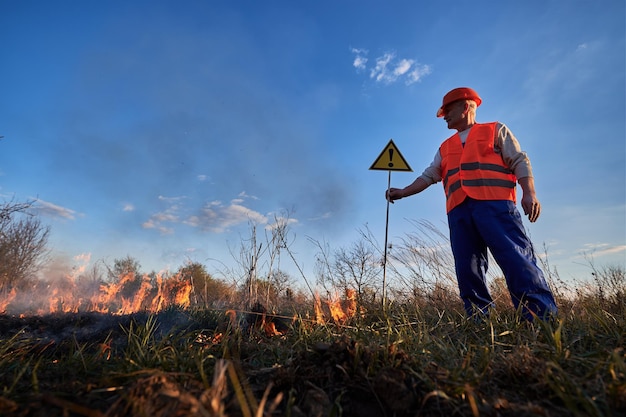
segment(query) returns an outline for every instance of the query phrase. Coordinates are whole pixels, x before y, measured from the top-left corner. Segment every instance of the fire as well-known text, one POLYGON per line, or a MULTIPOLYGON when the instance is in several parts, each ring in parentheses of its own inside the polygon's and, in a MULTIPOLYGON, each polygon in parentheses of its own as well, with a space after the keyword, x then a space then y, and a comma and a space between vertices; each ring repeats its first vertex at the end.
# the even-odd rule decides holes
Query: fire
MULTIPOLYGON (((343 301, 337 294, 330 299, 324 301, 328 309, 328 313, 333 322, 340 325, 345 323, 354 317, 357 311, 356 291, 352 289, 346 289, 343 301)), ((322 324, 326 322, 325 316, 320 298, 317 293, 315 296, 315 305, 314 305, 316 320, 317 324, 322 324)))
POLYGON ((166 277, 159 275, 152 277, 146 275, 140 276, 130 273, 120 277, 117 281, 99 285, 89 294, 74 277, 68 276, 53 282, 39 283, 28 291, 14 288, 8 293, 0 296, 0 313, 17 312, 26 315, 54 313, 66 313, 84 311, 89 311, 122 315, 129 314, 141 311, 158 312, 172 306, 187 308, 191 305, 190 299, 193 288, 191 281, 178 276, 166 277))
POLYGON ((346 313, 349 318, 354 317, 357 311, 357 302, 356 291, 352 289, 346 289, 346 298, 344 302, 344 306, 346 313))
MULTIPOLYGON (((48 312, 53 313, 61 312, 66 313, 73 312, 77 312, 80 304, 81 300, 74 300, 74 294, 70 292, 63 293, 59 288, 54 288, 50 297, 49 302, 49 308, 48 312)), ((41 310, 40 313, 44 313, 41 310)))
POLYGON ((148 277, 144 276, 141 283, 140 287, 136 294, 131 298, 126 299, 122 297, 122 305, 121 314, 127 314, 138 311, 142 308, 142 306, 146 299, 149 295, 152 286, 148 277))
POLYGON ((263 324, 263 332, 264 330, 266 336, 270 337, 275 336, 279 336, 283 334, 283 333, 279 331, 276 327, 275 323, 270 321, 264 321, 263 324))
POLYGON ((7 299, 1 300, 0 298, 0 313, 5 313, 6 311, 7 306, 16 298, 17 294, 17 292, 15 288, 13 288, 8 294, 6 298, 7 299))
POLYGON ((321 324, 325 323, 324 315, 323 313, 320 299, 319 294, 315 293, 315 302, 314 306, 315 314, 315 321, 317 324, 321 324))
POLYGON ((190 307, 190 297, 192 289, 192 283, 188 280, 184 280, 177 276, 166 279, 158 275, 154 281, 148 276, 143 276, 138 289, 127 297, 123 294, 128 285, 137 280, 133 273, 124 276, 119 282, 101 286, 99 294, 93 304, 98 311, 119 314, 128 314, 145 310, 152 312, 158 312, 171 306, 186 308, 190 307), (117 311, 110 310, 111 305, 120 305, 117 311))
POLYGON ((160 311, 167 307, 172 305, 187 308, 190 304, 190 297, 192 289, 191 281, 183 280, 178 277, 171 278, 166 280, 159 276, 156 281, 157 283, 157 294, 151 302, 151 311, 160 311))
POLYGON ((343 310, 341 301, 336 296, 332 299, 327 301, 326 303, 329 309, 331 317, 335 323, 341 324, 345 323, 348 317, 346 313, 343 310))

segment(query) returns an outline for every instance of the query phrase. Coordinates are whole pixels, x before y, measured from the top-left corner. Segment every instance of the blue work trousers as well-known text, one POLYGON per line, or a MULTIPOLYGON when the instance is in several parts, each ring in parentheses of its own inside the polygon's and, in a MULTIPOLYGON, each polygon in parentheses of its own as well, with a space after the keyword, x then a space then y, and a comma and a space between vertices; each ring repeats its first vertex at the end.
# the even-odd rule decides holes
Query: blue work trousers
POLYGON ((537 264, 533 246, 525 231, 520 214, 514 202, 505 200, 491 201, 480 201, 468 198, 448 213, 451 245, 455 261, 455 266, 460 294, 469 317, 479 313, 487 314, 489 307, 493 307, 494 303, 487 286, 486 277, 488 266, 488 248, 502 270, 515 308, 521 307, 522 315, 529 320, 533 320, 533 314, 544 319, 557 313, 556 303, 542 271, 537 264))

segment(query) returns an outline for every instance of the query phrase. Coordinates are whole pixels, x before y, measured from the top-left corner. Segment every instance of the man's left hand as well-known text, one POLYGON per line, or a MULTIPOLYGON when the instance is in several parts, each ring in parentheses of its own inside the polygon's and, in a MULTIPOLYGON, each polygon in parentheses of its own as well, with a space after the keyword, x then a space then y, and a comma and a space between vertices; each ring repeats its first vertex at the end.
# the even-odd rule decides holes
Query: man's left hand
POLYGON ((525 215, 527 215, 530 222, 533 223, 537 220, 540 214, 541 210, 541 206, 535 195, 531 195, 525 194, 522 199, 521 204, 525 215))

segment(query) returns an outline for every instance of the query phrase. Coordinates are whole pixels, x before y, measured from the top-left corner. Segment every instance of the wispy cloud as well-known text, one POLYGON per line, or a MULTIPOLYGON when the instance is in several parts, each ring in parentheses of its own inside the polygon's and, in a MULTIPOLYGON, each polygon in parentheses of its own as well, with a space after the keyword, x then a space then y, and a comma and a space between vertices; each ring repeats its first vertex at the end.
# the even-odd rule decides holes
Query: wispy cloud
POLYGON ((168 197, 160 195, 159 194, 158 198, 160 201, 171 202, 171 203, 176 202, 182 200, 186 198, 185 196, 180 196, 168 197))
POLYGON ((577 51, 581 51, 586 49, 588 48, 588 44, 586 43, 582 43, 578 45, 576 49, 577 51))
POLYGON ((293 218, 282 216, 276 216, 278 217, 274 217, 274 222, 270 223, 266 226, 266 230, 272 230, 291 225, 294 225, 298 223, 298 220, 293 218))
POLYGON ((52 203, 43 200, 37 199, 33 209, 41 215, 56 218, 62 218, 71 220, 75 219, 76 213, 75 211, 68 208, 62 207, 52 203))
POLYGON ((245 191, 241 191, 243 192, 239 193, 238 197, 243 198, 247 198, 255 200, 258 200, 258 197, 247 194, 245 191))
POLYGON ((161 234, 165 235, 174 233, 174 229, 165 225, 165 223, 179 223, 179 219, 176 215, 166 212, 161 212, 153 215, 147 221, 142 224, 142 227, 146 229, 154 229, 158 230, 161 234))
POLYGON ((544 105, 554 107, 553 97, 559 97, 563 99, 569 95, 573 97, 581 92, 583 88, 591 88, 595 94, 600 94, 596 90, 598 82, 605 74, 605 70, 611 71, 617 61, 617 55, 612 53, 611 44, 603 41, 590 40, 579 44, 574 48, 563 48, 555 50, 551 48, 537 51, 537 58, 529 68, 528 77, 523 85, 529 93, 535 109, 540 111, 544 105), (551 94, 557 90, 559 94, 551 94))
POLYGON ((353 65, 357 70, 358 71, 362 71, 366 69, 366 65, 369 59, 365 56, 368 54, 368 50, 365 49, 353 48, 351 50, 354 55, 355 53, 355 57, 353 61, 353 65))
POLYGON ((212 181, 211 177, 207 175, 203 174, 200 174, 196 177, 199 182, 205 182, 212 181))
POLYGON ((309 218, 308 220, 313 222, 323 220, 329 219, 333 217, 333 213, 331 212, 324 212, 324 213, 318 216, 309 218))
POLYGON ((266 216, 243 205, 242 199, 236 199, 226 206, 219 201, 209 202, 201 209, 199 214, 188 218, 185 223, 191 226, 200 228, 201 230, 216 233, 222 233, 226 231, 231 227, 248 222, 252 222, 256 224, 267 224, 268 220, 266 216))
POLYGON ((161 234, 175 234, 175 225, 182 224, 196 228, 206 232, 222 233, 237 225, 249 222, 264 225, 268 224, 268 217, 244 205, 247 199, 258 199, 243 192, 227 204, 217 201, 208 202, 198 210, 197 214, 189 215, 189 210, 185 208, 178 197, 167 197, 159 196, 159 200, 169 204, 165 209, 151 215, 149 219, 142 224, 142 228, 158 230, 161 234))
MULTIPOLYGON (((421 64, 414 59, 406 58, 398 58, 395 52, 387 52, 375 59, 375 64, 369 68, 369 77, 375 81, 386 85, 398 82, 404 82, 407 86, 420 81, 426 76, 430 74, 432 70, 430 66, 425 64, 421 64)), ((353 66, 357 69, 357 72, 362 72, 368 69, 367 63, 369 62, 367 49, 351 48, 351 52, 355 55, 353 62, 353 66)))
POLYGON ((159 196, 158 199, 170 205, 160 212, 152 214, 149 219, 142 224, 143 229, 153 229, 158 230, 162 235, 173 234, 175 231, 171 225, 180 223, 180 217, 179 213, 183 206, 178 202, 182 199, 179 197, 169 197, 159 196), (170 223, 170 226, 166 225, 170 223))
POLYGON ((610 255, 622 252, 626 253, 626 245, 611 245, 607 243, 589 243, 584 246, 581 257, 589 257, 587 256, 599 257, 607 255, 610 255))
POLYGON ((142 227, 146 229, 154 229, 158 230, 161 235, 169 235, 174 234, 174 228, 170 227, 168 227, 158 224, 154 219, 150 219, 142 224, 142 227))

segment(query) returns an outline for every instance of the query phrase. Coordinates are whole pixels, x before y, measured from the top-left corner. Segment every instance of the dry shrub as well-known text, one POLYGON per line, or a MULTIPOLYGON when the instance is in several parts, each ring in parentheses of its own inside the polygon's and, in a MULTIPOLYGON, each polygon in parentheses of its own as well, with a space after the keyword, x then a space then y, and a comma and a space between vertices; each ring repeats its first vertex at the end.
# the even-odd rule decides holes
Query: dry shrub
POLYGON ((514 307, 511 298, 506 281, 504 277, 498 277, 491 281, 489 287, 491 296, 494 301, 496 310, 502 312, 509 311, 513 311, 514 307))
POLYGON ((194 387, 183 388, 170 374, 158 373, 146 377, 138 379, 106 413, 106 417, 119 417, 131 415, 136 416, 166 417, 187 416, 211 416, 208 411, 208 405, 197 399, 202 396, 201 386, 196 383, 194 387))
MULTIPOLYGON (((162 417, 186 417, 190 416, 209 417, 225 417, 229 394, 228 375, 235 393, 242 391, 240 379, 230 361, 221 359, 216 362, 211 386, 206 390, 200 381, 191 379, 189 375, 156 372, 143 378, 137 379, 115 403, 107 410, 105 417, 139 416, 162 417)), ((267 393, 257 406, 255 399, 249 399, 239 404, 244 409, 252 404, 257 414, 264 409, 267 399, 267 393)), ((271 412, 280 400, 278 396, 273 404, 268 404, 267 409, 271 412)))

